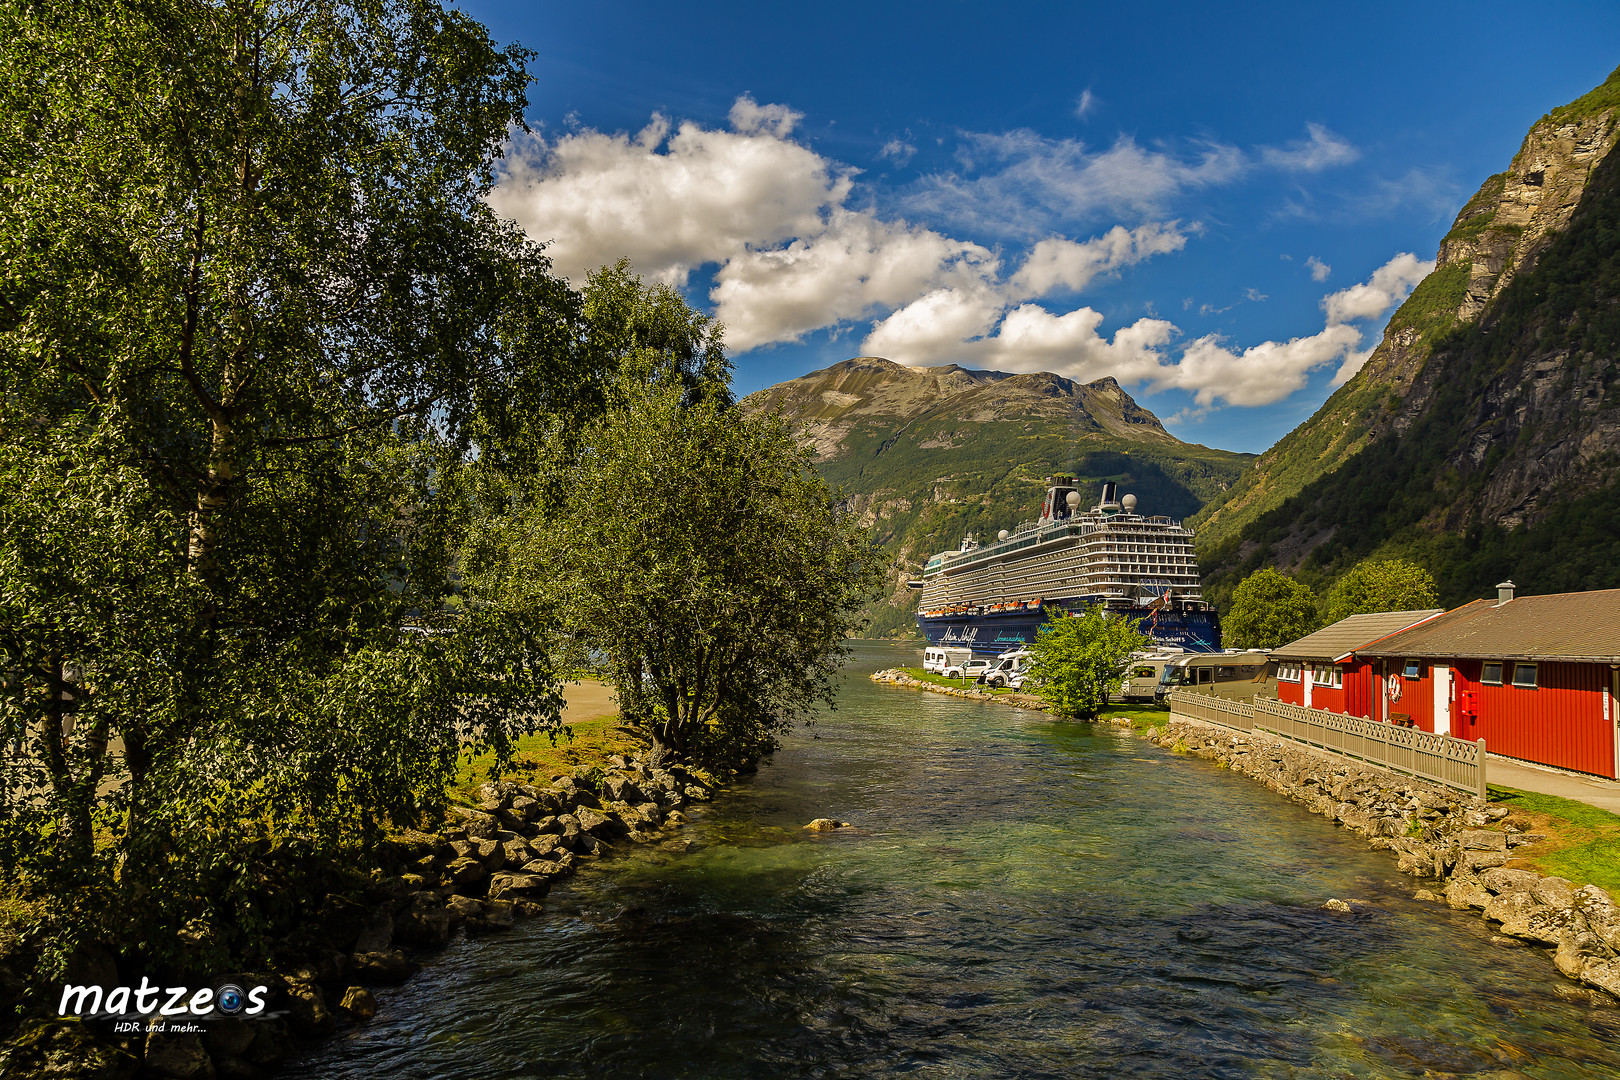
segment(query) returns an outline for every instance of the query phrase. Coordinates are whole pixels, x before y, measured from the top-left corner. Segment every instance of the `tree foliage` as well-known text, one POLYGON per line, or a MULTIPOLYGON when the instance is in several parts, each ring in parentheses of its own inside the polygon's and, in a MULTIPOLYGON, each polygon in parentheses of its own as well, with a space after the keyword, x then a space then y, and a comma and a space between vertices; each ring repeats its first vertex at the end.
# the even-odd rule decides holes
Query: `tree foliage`
POLYGON ((487 518, 466 560, 469 576, 516 610, 554 611, 583 662, 594 664, 613 682, 623 715, 664 747, 723 765, 773 746, 772 735, 830 697, 845 638, 858 628, 857 611, 875 586, 881 558, 812 467, 807 452, 777 418, 742 411, 732 406, 716 326, 690 310, 671 289, 642 284, 621 265, 595 274, 584 294, 588 320, 604 320, 621 335, 621 378, 607 390, 607 409, 568 444, 553 443, 548 489, 554 497, 510 502, 507 512, 487 518))
POLYGON ((1075 617, 1053 608, 1030 646, 1029 677, 1037 693, 1060 714, 1089 720, 1106 705, 1109 695, 1117 690, 1128 668, 1131 654, 1148 647, 1151 641, 1123 619, 1112 617, 1103 609, 1093 608, 1075 617))
POLYGON ((1404 611, 1434 608, 1438 605, 1438 593, 1433 576, 1421 565, 1400 559, 1362 561, 1346 573, 1332 588, 1327 598, 1324 621, 1330 624, 1351 615, 1390 611, 1404 611))
POLYGON ((257 836, 297 833, 318 848, 416 818, 439 798, 466 739, 506 754, 516 733, 556 718, 559 701, 539 625, 477 595, 460 604, 452 581, 466 521, 463 475, 471 441, 505 429, 518 406, 569 407, 580 386, 580 300, 550 275, 543 254, 484 204, 501 144, 523 114, 526 52, 498 49, 476 22, 427 0, 306 4, 277 0, 109 0, 105 4, 9 5, 0 14, 0 166, 8 192, 0 210, 0 640, 7 671, 0 707, 29 752, 0 767, 0 860, 23 886, 75 896, 73 933, 124 939, 157 958, 175 950, 175 927, 193 919, 250 932, 263 922, 244 892, 257 836))
POLYGON ((1223 634, 1228 644, 1240 648, 1274 648, 1310 633, 1319 627, 1316 598, 1308 587, 1270 567, 1265 567, 1248 576, 1235 589, 1230 613, 1222 620, 1223 634))

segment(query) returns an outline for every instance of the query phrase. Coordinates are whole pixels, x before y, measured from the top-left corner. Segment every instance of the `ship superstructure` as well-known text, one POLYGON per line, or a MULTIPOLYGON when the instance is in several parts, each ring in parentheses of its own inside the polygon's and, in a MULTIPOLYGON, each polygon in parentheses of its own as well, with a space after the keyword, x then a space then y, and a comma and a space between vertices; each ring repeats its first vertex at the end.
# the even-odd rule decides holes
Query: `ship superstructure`
POLYGON ((1048 607, 1078 612, 1098 605, 1134 622, 1157 643, 1195 651, 1219 650, 1219 625, 1214 609, 1202 599, 1192 533, 1170 517, 1138 515, 1134 495, 1117 498, 1117 484, 1105 481, 1099 502, 1085 511, 1074 477, 1049 476, 1041 516, 982 544, 969 535, 957 551, 933 555, 916 585, 922 588, 917 621, 931 644, 964 644, 981 653, 998 653, 1033 639, 1048 607))

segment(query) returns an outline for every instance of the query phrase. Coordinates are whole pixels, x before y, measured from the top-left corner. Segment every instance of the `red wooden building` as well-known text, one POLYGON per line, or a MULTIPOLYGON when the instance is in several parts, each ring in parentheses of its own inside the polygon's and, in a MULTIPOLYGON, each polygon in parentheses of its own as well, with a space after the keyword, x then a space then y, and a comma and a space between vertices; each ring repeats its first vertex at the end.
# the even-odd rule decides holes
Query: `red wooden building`
POLYGON ((1441 609, 1353 615, 1269 653, 1276 667, 1278 699, 1285 702, 1370 719, 1385 719, 1377 712, 1378 678, 1370 662, 1360 659, 1357 651, 1385 637, 1441 615, 1441 609))
POLYGON ((1484 737, 1489 752, 1607 777, 1620 777, 1620 710, 1616 706, 1620 677, 1620 589, 1514 598, 1511 582, 1501 585, 1497 600, 1479 600, 1357 649, 1356 660, 1377 676, 1382 692, 1376 695, 1377 720, 1399 713, 1409 715, 1423 729, 1471 740, 1484 737))

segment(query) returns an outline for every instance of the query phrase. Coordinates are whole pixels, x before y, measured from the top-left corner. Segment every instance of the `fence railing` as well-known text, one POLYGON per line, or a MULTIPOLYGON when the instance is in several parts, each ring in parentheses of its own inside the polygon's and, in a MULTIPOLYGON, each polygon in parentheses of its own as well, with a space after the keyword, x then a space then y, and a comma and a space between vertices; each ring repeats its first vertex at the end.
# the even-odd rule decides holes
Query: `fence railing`
POLYGON ((1172 713, 1242 730, 1256 730, 1367 763, 1486 798, 1486 740, 1468 741, 1399 726, 1289 704, 1268 698, 1256 698, 1252 703, 1227 701, 1200 694, 1178 691, 1171 694, 1172 713))
POLYGON ((1173 713, 1248 732, 1254 727, 1254 710, 1251 703, 1221 698, 1205 693, 1178 690, 1171 693, 1171 707, 1173 713))

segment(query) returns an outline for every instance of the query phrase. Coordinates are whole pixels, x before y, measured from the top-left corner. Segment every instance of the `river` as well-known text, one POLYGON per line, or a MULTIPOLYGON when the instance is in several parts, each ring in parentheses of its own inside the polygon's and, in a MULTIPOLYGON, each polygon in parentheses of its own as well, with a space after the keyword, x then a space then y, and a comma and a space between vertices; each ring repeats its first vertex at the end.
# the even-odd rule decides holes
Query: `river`
POLYGON ((1394 859, 1255 783, 1199 759, 1174 756, 1110 726, 1054 722, 1041 714, 870 683, 867 673, 921 658, 917 647, 858 643, 836 711, 790 737, 772 762, 693 816, 685 851, 653 846, 610 858, 552 893, 545 914, 504 935, 457 939, 406 985, 380 991, 381 1014, 291 1063, 285 1075, 313 1078, 757 1078, 922 1076, 931 1078, 1478 1077, 1595 1078, 1620 1076, 1620 1011, 1564 1000, 1568 987, 1539 950, 1500 947, 1477 916, 1410 899, 1415 881, 1395 872, 1394 859), (823 815, 853 822, 858 829, 812 835, 801 826, 823 815), (1351 916, 1321 909, 1330 896, 1372 903, 1351 916))

